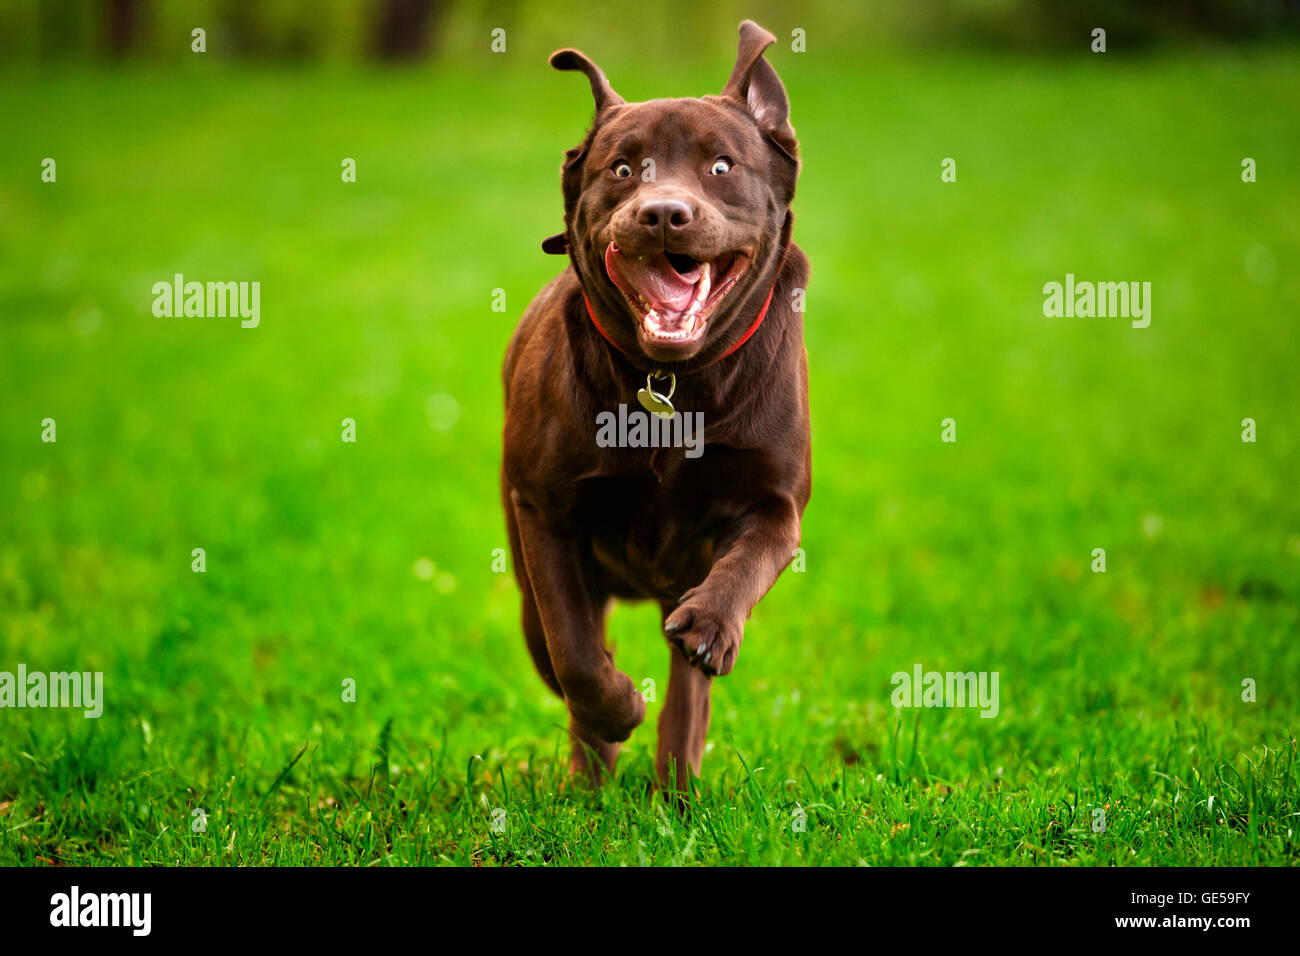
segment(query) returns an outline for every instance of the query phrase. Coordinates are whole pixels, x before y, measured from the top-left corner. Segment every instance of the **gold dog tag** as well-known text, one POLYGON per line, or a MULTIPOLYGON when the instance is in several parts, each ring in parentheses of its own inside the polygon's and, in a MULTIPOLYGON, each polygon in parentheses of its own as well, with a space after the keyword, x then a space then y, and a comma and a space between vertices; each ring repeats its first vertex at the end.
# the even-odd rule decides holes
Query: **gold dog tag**
POLYGON ((651 372, 647 376, 646 386, 638 391, 637 396, 639 402, 645 410, 663 419, 671 419, 676 411, 670 400, 675 390, 675 374, 668 374, 651 372), (662 394, 654 390, 651 379, 668 377, 670 382, 667 394, 662 394))

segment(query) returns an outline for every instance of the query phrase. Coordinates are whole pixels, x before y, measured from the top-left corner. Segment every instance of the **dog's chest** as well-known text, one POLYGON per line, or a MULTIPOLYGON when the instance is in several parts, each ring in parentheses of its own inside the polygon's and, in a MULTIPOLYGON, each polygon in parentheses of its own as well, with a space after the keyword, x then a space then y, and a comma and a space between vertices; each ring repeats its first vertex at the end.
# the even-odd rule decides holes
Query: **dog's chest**
POLYGON ((727 456, 720 450, 717 461, 709 461, 707 453, 694 461, 665 450, 644 467, 593 476, 580 481, 574 511, 577 525, 587 531, 594 559, 611 592, 619 596, 639 596, 674 602, 686 588, 695 586, 707 575, 716 542, 725 536, 742 507, 732 494, 736 484, 727 478, 735 462, 720 460, 727 456))

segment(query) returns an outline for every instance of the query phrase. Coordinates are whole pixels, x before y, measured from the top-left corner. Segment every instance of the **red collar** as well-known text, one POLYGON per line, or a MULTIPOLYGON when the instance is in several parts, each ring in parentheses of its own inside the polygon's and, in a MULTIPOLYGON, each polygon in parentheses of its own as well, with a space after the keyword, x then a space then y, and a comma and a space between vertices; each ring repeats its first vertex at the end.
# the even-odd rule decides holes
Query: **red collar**
MULTIPOLYGON (((730 355, 740 348, 757 330, 764 320, 773 297, 775 288, 774 284, 758 313, 756 318, 738 341, 713 361, 718 361, 730 355)), ((598 332, 618 351, 628 357, 601 325, 597 319, 584 290, 583 297, 589 317, 598 332)))

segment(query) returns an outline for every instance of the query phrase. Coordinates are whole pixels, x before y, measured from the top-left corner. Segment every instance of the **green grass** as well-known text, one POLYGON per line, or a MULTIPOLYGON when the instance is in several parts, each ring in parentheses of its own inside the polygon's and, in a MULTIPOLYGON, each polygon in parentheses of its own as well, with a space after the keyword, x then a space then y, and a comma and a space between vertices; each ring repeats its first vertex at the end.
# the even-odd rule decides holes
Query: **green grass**
MULTIPOLYGON (((0 90, 6 142, 0 158, 0 669, 103 670, 108 702, 99 721, 62 711, 0 710, 0 863, 409 864, 1296 864, 1300 510, 1297 493, 1300 254, 1300 60, 1293 50, 1243 57, 1022 61, 953 57, 865 63, 776 55, 805 151, 795 234, 813 261, 807 321, 814 433, 814 496, 804 521, 805 574, 786 573, 753 615, 736 671, 718 683, 701 797, 680 817, 650 791, 657 703, 624 751, 616 783, 596 793, 566 782, 565 712, 532 671, 519 629, 513 579, 492 571, 492 550, 507 546, 498 498, 500 359, 516 316, 558 266, 537 244, 561 225, 557 166, 591 112, 584 83, 544 69, 545 49, 517 55, 506 72, 347 74, 212 70, 5 74, 0 90), (928 669, 1000 672, 1001 713, 892 709, 890 676, 919 662, 928 669), (262 323, 152 317, 150 286, 178 271, 195 280, 260 280, 262 323), (1041 286, 1064 277, 1153 282, 1153 322, 1043 318, 1041 286), (358 183, 339 182, 343 156, 358 159, 358 183), (958 183, 940 183, 940 159, 957 158, 958 183), (57 184, 38 181, 43 157, 57 158, 57 184), (1259 182, 1240 182, 1242 157, 1258 160, 1259 182), (43 418, 57 419, 57 444, 39 441, 43 418), (939 442, 945 417, 957 419, 958 443, 939 442), (1239 440, 1244 417, 1258 421, 1258 443, 1239 440), (357 420, 357 443, 340 442, 341 419, 357 420), (1089 571, 1095 547, 1107 549, 1107 573, 1089 571), (190 572, 195 547, 207 549, 207 573, 190 572), (209 812, 206 833, 190 832, 194 808, 209 812), (1242 679, 1258 681, 1257 702, 1241 701, 1242 679), (341 701, 343 679, 356 679, 358 702, 341 701), (495 288, 506 289, 508 312, 490 310, 495 288)), ((611 618, 620 668, 664 692, 669 654, 650 607, 625 607, 611 618)), ((685 76, 630 61, 603 64, 628 98, 713 91, 727 64, 685 76)))

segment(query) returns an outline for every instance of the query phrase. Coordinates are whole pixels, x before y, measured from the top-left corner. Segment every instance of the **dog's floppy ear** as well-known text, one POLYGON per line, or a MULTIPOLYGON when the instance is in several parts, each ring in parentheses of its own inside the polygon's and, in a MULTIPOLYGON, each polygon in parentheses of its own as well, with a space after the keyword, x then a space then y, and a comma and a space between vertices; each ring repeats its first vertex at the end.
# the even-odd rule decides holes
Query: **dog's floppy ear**
POLYGON ((763 57, 764 50, 776 41, 776 37, 753 21, 745 20, 739 26, 739 45, 736 63, 721 95, 744 105, 767 136, 779 147, 792 158, 796 157, 797 145, 794 131, 789 122, 789 102, 784 88, 775 70, 763 57))
POLYGON ((544 253, 555 255, 567 255, 569 247, 566 233, 560 233, 548 237, 542 241, 541 247, 544 253))
POLYGON ((588 78, 595 103, 595 119, 592 128, 579 146, 567 150, 562 168, 566 174, 576 169, 585 156, 593 134, 606 110, 625 102, 621 96, 611 88, 603 71, 582 52, 567 48, 554 52, 549 59, 549 64, 557 70, 582 72, 588 78))
POLYGON ((556 69, 564 71, 580 71, 586 76, 590 84, 595 103, 597 120, 607 109, 624 103, 623 98, 611 88, 603 71, 582 52, 572 49, 562 49, 550 55, 549 64, 556 69))

